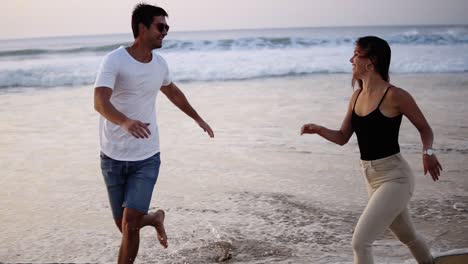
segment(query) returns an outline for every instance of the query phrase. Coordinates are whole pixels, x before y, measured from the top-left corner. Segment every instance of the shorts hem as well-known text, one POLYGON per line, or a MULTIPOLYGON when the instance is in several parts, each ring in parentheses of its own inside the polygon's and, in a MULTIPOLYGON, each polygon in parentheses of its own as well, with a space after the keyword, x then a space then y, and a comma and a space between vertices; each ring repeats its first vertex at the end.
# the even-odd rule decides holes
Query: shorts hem
POLYGON ((146 215, 148 214, 149 208, 147 209, 146 210, 141 208, 142 207, 138 208, 137 206, 132 206, 127 204, 123 204, 122 207, 125 208, 129 208, 137 211, 146 215))

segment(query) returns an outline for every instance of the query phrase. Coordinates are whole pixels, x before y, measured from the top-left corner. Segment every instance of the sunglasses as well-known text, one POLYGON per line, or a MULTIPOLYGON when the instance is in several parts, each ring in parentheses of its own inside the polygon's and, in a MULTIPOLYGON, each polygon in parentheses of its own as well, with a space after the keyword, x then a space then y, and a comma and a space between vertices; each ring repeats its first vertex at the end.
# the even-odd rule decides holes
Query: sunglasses
POLYGON ((156 29, 161 33, 163 33, 163 32, 165 29, 167 33, 168 32, 170 27, 170 26, 164 23, 159 23, 155 24, 156 29))

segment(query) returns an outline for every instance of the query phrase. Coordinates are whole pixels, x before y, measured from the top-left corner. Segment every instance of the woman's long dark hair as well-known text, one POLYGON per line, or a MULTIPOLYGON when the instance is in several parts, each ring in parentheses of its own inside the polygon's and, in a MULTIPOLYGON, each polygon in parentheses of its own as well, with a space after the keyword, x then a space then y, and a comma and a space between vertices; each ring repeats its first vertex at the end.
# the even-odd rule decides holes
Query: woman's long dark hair
MULTIPOLYGON (((386 41, 382 39, 375 36, 368 36, 364 37, 358 38, 355 44, 364 51, 363 56, 368 57, 372 62, 376 71, 381 77, 384 80, 388 82, 390 81, 389 74, 389 70, 391 58, 391 51, 390 47, 386 41)), ((356 79, 353 76, 352 84, 353 88, 356 82, 357 82, 362 89, 363 85, 362 80, 356 79)))

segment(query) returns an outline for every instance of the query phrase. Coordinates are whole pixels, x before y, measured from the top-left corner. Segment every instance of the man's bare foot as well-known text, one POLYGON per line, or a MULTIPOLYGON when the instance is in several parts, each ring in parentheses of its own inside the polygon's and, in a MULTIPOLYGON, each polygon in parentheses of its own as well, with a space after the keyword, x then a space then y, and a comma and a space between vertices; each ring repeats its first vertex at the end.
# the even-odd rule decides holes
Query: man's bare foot
POLYGON ((157 237, 161 245, 165 248, 169 247, 168 246, 167 237, 164 226, 165 212, 162 210, 157 210, 154 214, 154 220, 153 225, 155 228, 157 232, 157 237))

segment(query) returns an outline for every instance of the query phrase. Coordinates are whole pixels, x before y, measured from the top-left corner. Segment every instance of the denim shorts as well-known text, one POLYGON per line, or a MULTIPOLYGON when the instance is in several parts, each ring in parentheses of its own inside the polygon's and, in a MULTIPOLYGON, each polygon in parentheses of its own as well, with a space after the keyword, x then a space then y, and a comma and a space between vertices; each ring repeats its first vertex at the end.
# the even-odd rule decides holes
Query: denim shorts
POLYGON ((140 161, 121 161, 113 159, 100 152, 102 174, 103 174, 114 219, 123 219, 123 208, 130 208, 143 213, 147 215, 153 191, 158 177, 161 162, 159 152, 151 157, 140 161))

